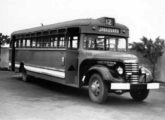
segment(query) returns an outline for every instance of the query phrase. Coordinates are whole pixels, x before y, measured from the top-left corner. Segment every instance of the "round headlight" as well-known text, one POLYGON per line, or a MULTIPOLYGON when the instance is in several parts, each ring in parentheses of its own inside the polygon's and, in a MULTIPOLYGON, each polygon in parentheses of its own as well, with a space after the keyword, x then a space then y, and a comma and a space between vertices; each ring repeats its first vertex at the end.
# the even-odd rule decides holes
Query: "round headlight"
POLYGON ((118 73, 121 75, 122 75, 124 71, 122 67, 119 66, 117 69, 118 73))

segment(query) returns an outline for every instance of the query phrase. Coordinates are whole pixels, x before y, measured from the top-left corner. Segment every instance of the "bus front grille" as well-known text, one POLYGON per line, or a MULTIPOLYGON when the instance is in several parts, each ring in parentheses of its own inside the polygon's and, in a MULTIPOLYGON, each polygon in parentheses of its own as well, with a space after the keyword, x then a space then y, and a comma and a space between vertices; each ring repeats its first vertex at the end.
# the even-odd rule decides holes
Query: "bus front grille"
POLYGON ((136 83, 139 81, 139 74, 138 76, 139 71, 139 67, 138 63, 125 63, 125 70, 126 80, 127 82, 136 83))

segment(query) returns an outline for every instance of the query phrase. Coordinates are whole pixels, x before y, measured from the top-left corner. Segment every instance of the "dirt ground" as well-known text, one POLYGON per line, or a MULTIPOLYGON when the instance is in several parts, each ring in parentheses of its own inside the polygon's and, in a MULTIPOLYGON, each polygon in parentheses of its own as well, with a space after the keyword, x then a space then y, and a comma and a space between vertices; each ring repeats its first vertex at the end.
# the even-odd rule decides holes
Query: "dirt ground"
POLYGON ((6 71, 0 71, 0 120, 165 120, 165 113, 164 115, 165 108, 165 88, 163 85, 160 90, 151 90, 149 97, 145 101, 140 103, 133 101, 128 93, 121 95, 122 96, 111 94, 109 95, 108 100, 105 104, 98 104, 91 102, 89 98, 87 89, 78 89, 61 85, 54 83, 38 79, 36 79, 32 82, 27 83, 22 81, 18 76, 18 75, 12 72, 6 71))

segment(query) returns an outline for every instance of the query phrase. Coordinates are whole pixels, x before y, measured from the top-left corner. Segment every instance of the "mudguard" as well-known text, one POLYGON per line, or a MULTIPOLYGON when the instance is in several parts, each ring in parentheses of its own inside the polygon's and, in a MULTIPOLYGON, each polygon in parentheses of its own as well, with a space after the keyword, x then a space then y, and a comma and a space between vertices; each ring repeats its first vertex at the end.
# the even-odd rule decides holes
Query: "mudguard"
POLYGON ((88 72, 89 73, 92 71, 96 71, 102 75, 103 79, 104 80, 112 82, 121 82, 124 80, 119 78, 114 78, 111 73, 109 69, 107 67, 100 65, 96 65, 98 66, 94 66, 89 69, 88 72))
POLYGON ((151 71, 145 67, 144 66, 140 66, 140 67, 142 74, 140 77, 142 78, 139 80, 142 82, 144 82, 144 79, 142 77, 144 77, 145 74, 146 76, 145 80, 146 78, 145 82, 152 82, 153 81, 153 77, 151 71))
POLYGON ((89 69, 88 72, 92 71, 96 71, 100 73, 102 76, 104 80, 109 80, 113 79, 113 77, 110 72, 108 68, 104 66, 98 65, 96 66, 94 66, 89 69))

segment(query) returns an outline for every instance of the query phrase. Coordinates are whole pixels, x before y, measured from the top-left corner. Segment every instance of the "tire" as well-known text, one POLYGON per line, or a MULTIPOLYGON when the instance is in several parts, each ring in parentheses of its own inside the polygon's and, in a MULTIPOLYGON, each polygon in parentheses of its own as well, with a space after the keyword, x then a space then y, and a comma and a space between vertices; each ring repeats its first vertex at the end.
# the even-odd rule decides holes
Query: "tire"
POLYGON ((140 89, 136 90, 131 90, 130 93, 131 97, 136 101, 142 101, 146 99, 149 94, 149 90, 145 89, 140 89))
POLYGON ((99 74, 96 73, 92 75, 89 80, 89 89, 88 87, 89 95, 90 98, 93 102, 101 104, 102 103, 106 101, 108 94, 108 86, 99 74))

